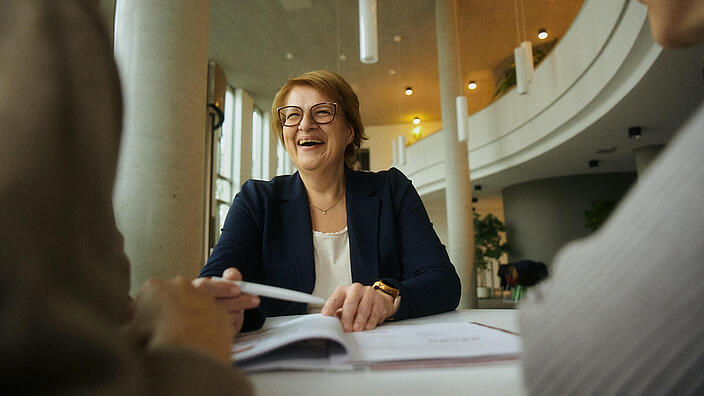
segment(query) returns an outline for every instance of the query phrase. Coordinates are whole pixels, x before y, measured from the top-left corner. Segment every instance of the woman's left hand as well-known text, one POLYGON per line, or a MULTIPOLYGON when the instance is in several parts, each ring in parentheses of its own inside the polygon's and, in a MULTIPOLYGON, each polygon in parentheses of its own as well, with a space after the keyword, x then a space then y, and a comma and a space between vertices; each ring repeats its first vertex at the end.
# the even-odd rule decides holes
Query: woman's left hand
POLYGON ((394 300, 391 296, 384 293, 369 286, 365 286, 359 283, 354 283, 351 285, 338 287, 327 300, 321 312, 323 315, 330 316, 337 314, 340 318, 344 331, 353 331, 370 330, 375 328, 395 313, 394 300))

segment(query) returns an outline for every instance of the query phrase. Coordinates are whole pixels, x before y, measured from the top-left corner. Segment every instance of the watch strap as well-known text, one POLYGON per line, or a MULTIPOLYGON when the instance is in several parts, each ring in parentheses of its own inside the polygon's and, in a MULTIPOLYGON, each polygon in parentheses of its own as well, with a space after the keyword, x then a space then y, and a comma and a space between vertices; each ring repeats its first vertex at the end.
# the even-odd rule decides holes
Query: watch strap
POLYGON ((393 287, 381 280, 378 280, 373 284, 373 288, 379 290, 384 293, 390 296, 395 300, 397 299, 397 298, 400 294, 400 290, 393 287))

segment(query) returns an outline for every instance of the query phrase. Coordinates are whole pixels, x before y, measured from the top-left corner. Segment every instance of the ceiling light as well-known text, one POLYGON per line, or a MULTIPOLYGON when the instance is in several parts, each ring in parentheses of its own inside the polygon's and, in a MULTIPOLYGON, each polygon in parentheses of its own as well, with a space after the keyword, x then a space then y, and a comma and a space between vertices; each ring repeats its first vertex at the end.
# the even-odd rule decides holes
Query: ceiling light
POLYGON ((543 40, 547 38, 548 36, 548 34, 545 28, 540 28, 538 32, 538 38, 541 40, 543 40))
POLYGON ((405 90, 405 94, 408 96, 412 95, 413 93, 413 89, 411 87, 407 87, 405 90))
POLYGON ((532 83, 534 78, 534 63, 532 41, 524 41, 520 43, 521 48, 524 50, 526 58, 525 62, 525 66, 527 69, 527 75, 528 83, 532 83))
POLYGON ((412 132, 416 139, 419 139, 421 134, 421 127, 419 126, 417 126, 412 129, 412 132))
POLYGON ((396 150, 398 154, 398 159, 397 163, 403 166, 406 162, 406 140, 405 136, 401 135, 397 137, 396 141, 396 145, 397 149, 396 150))
POLYGON ((412 122, 414 125, 418 125, 422 122, 421 121, 419 117, 414 117, 416 118, 413 118, 412 122))
POLYGON ((522 95, 528 93, 529 91, 532 64, 530 62, 527 47, 520 45, 514 48, 514 53, 515 75, 517 92, 522 95))
POLYGON ((347 58, 346 54, 340 54, 339 59, 343 61, 345 61, 347 58))
POLYGON ((589 160, 588 164, 589 168, 595 168, 599 167, 600 161, 595 159, 591 160, 589 160))
POLYGON ((389 72, 390 75, 395 75, 396 73, 395 69, 390 69, 389 72))
POLYGON ((642 128, 638 126, 633 126, 635 127, 629 127, 628 130, 628 137, 632 139, 638 139, 641 137, 642 133, 642 128))
POLYGON ((470 81, 468 84, 468 89, 473 90, 477 88, 477 83, 474 81, 470 81))
POLYGON ((294 58, 294 55, 293 54, 289 52, 290 53, 286 53, 286 59, 290 60, 294 58))
POLYGON ((396 42, 400 42, 402 39, 400 35, 395 35, 393 39, 395 43, 396 42))
POLYGON ((376 63, 378 59, 377 22, 377 0, 359 0, 359 22, 360 44, 360 60, 362 63, 369 64, 376 63))

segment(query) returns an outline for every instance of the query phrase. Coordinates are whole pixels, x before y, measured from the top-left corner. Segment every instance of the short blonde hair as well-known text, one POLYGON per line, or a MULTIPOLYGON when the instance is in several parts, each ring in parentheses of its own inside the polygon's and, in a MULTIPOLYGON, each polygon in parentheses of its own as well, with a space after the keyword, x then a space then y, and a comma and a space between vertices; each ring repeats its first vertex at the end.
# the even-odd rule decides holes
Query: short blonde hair
POLYGON ((283 145, 283 127, 280 122, 277 110, 283 103, 285 99, 293 87, 303 85, 310 86, 317 89, 334 100, 338 104, 346 122, 353 130, 353 140, 345 149, 345 162, 348 166, 354 161, 362 141, 368 139, 365 134, 359 109, 359 100, 350 85, 339 75, 329 71, 319 70, 305 73, 297 77, 289 79, 276 94, 272 106, 270 121, 272 131, 276 131, 280 141, 283 145))

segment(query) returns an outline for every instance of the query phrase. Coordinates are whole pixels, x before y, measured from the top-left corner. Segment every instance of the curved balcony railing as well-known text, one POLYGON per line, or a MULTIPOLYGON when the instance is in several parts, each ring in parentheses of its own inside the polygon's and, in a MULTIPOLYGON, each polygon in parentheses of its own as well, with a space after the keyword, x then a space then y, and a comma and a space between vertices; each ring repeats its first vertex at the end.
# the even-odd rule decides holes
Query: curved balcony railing
MULTIPOLYGON (((622 0, 587 0, 567 33, 535 71, 534 81, 528 94, 520 95, 514 89, 495 102, 469 117, 469 161, 472 178, 476 180, 505 170, 544 153, 575 136, 602 117, 634 88, 663 51, 650 37, 647 25, 647 8, 636 1, 622 0)), ((444 187, 444 171, 442 159, 442 132, 427 137, 407 148, 406 164, 398 166, 413 180, 421 195, 444 187)))

